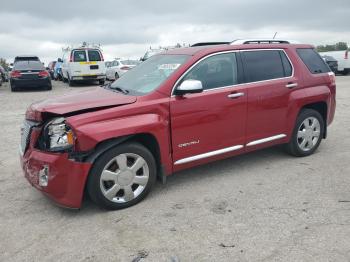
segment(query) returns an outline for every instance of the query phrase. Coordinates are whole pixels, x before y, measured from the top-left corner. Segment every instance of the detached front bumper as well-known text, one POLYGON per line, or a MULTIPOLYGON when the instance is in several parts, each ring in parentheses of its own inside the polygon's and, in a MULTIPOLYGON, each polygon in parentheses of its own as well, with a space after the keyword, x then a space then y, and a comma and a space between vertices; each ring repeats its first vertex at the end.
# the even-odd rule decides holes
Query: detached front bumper
POLYGON ((24 175, 31 185, 41 191, 60 205, 71 208, 80 208, 81 206, 85 184, 89 171, 91 167, 91 163, 81 163, 68 159, 68 153, 51 153, 39 151, 29 147, 25 154, 20 156, 21 165, 24 172, 24 175), (39 183, 39 177, 45 174, 47 175, 47 185, 41 181, 39 183))

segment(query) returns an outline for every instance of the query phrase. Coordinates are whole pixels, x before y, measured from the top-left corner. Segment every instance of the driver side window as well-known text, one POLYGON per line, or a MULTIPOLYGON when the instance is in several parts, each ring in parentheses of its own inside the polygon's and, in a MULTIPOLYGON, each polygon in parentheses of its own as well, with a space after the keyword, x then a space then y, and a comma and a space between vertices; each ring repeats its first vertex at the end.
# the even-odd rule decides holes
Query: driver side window
POLYGON ((225 53, 211 56, 198 63, 195 67, 191 69, 183 79, 182 81, 189 80, 198 80, 202 82, 203 89, 205 90, 222 87, 234 85, 238 83, 238 78, 236 57, 236 53, 225 53))

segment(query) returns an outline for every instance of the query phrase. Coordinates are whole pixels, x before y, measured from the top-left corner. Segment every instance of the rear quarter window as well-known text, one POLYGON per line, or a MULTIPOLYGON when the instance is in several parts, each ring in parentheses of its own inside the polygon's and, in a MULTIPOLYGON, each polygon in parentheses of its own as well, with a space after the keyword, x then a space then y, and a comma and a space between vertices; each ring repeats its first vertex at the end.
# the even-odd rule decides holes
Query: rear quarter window
POLYGON ((258 50, 256 51, 243 51, 242 54, 243 59, 246 78, 246 82, 255 82, 260 81, 269 80, 291 76, 292 72, 292 67, 285 55, 283 51, 277 50, 258 50))
POLYGON ((83 62, 87 61, 86 57, 86 53, 85 50, 76 50, 75 52, 74 50, 73 56, 74 62, 83 62))
POLYGON ((316 74, 329 72, 331 71, 325 62, 321 57, 314 49, 308 48, 300 48, 296 50, 299 56, 303 62, 307 67, 312 74, 316 74))
POLYGON ((88 50, 88 55, 89 61, 101 61, 101 56, 99 51, 97 50, 88 50))

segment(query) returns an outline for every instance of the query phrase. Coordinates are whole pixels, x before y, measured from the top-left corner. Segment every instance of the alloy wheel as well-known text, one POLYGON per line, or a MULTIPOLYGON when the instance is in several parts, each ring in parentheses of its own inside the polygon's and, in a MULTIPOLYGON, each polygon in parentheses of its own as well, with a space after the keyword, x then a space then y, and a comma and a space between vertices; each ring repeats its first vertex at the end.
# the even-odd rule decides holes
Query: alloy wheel
POLYGON ((140 195, 145 189, 149 179, 149 168, 147 163, 144 158, 139 155, 132 153, 123 153, 125 154, 120 154, 107 163, 107 164, 104 168, 100 177, 100 187, 101 191, 105 198, 113 202, 118 203, 125 203, 130 201, 134 199, 140 195))
POLYGON ((317 143, 320 138, 321 130, 321 126, 319 120, 315 117, 308 117, 301 123, 298 129, 297 138, 297 143, 300 149, 305 152, 308 151, 312 150, 317 144, 317 143))

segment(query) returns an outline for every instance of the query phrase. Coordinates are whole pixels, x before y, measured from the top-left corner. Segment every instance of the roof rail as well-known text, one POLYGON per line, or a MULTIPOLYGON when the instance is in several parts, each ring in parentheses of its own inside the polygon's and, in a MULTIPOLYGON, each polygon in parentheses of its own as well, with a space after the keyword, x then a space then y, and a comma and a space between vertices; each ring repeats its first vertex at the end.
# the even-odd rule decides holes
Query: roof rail
POLYGON ((212 45, 220 45, 225 44, 229 44, 232 42, 198 42, 200 43, 196 43, 190 46, 191 47, 203 46, 212 45))
POLYGON ((250 44, 287 44, 298 43, 295 41, 286 40, 278 39, 238 39, 233 41, 229 44, 233 45, 250 44))

